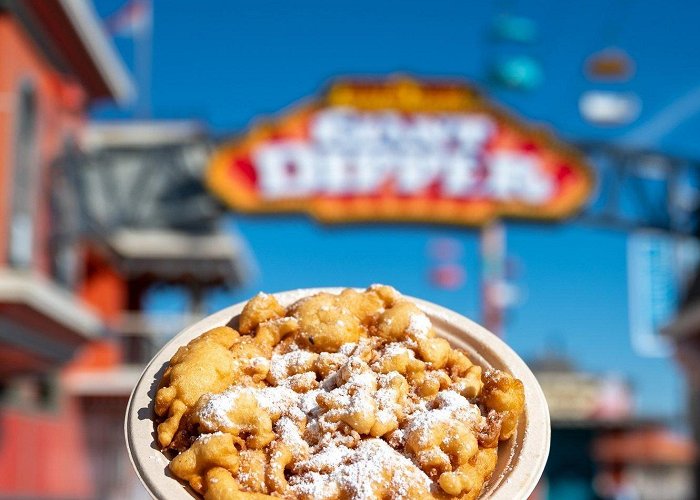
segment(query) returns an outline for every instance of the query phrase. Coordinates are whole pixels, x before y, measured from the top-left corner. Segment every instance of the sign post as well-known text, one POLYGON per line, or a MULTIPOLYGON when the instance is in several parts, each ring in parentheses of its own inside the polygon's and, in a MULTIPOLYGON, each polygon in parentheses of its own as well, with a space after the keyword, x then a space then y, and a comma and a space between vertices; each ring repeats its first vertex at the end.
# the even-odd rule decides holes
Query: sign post
POLYGON ((505 225, 500 221, 494 221, 482 228, 480 242, 482 279, 481 284, 483 320, 484 326, 499 337, 503 337, 503 313, 509 302, 509 287, 505 281, 506 251, 506 238, 505 225))

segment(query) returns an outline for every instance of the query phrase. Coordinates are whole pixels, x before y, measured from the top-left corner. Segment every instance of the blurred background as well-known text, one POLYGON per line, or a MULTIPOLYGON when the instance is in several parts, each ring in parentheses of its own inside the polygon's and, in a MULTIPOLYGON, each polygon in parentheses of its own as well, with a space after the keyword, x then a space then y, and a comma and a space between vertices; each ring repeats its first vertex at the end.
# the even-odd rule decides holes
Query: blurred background
POLYGON ((688 0, 492 1, 310 1, 0 0, 0 457, 0 499, 148 499, 127 458, 122 431, 126 401, 144 365, 171 336, 204 315, 255 294, 304 287, 391 284, 404 293, 436 302, 481 322, 511 345, 537 374, 550 405, 553 430, 550 460, 532 499, 700 499, 697 452, 700 429, 700 285, 695 273, 699 258, 700 132, 700 4, 688 0))

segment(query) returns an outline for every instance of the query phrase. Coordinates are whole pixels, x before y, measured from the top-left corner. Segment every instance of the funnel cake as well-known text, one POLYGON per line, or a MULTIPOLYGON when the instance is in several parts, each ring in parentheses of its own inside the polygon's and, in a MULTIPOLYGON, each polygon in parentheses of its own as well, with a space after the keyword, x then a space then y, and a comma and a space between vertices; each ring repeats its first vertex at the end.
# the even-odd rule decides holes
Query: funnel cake
POLYGON ((301 499, 438 498, 476 499, 495 468, 498 443, 512 436, 524 407, 524 384, 503 371, 485 370, 471 362, 466 354, 435 335, 429 318, 413 303, 388 286, 375 285, 362 292, 347 289, 338 294, 318 293, 283 308, 272 295, 258 294, 246 304, 239 318, 238 331, 225 326, 208 331, 177 351, 163 375, 155 400, 159 446, 175 455, 169 465, 171 472, 207 500, 275 498, 301 499))

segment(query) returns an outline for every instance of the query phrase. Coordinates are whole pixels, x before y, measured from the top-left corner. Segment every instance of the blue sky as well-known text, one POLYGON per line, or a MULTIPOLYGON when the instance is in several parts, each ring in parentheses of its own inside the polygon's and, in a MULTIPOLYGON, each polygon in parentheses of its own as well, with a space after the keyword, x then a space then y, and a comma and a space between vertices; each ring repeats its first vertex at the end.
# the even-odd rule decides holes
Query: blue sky
MULTIPOLYGON (((456 76, 483 82, 485 62, 501 50, 487 43, 487 26, 502 3, 451 1, 225 1, 155 0, 151 104, 155 118, 195 118, 204 121, 221 137, 240 131, 256 116, 275 113, 299 99, 314 94, 332 77, 349 74, 378 75, 400 72, 423 76, 456 76)), ((539 41, 523 50, 540 59, 546 79, 540 89, 522 93, 486 88, 491 96, 527 118, 550 125, 562 138, 620 140, 654 119, 677 100, 689 95, 682 106, 690 117, 663 136, 644 145, 675 153, 700 156, 697 137, 700 116, 693 113, 693 94, 700 86, 700 31, 696 30, 700 5, 690 1, 619 1, 555 2, 513 1, 514 12, 532 17, 539 26, 539 41), (585 123, 578 115, 577 100, 582 91, 593 88, 612 88, 637 92, 643 103, 641 118, 631 126, 599 130, 585 123), (629 83, 613 86, 593 85, 581 76, 584 58, 610 41, 624 47, 636 61, 637 72, 629 83)), ((628 331, 626 251, 626 233, 571 224, 547 225, 520 223, 508 225, 508 252, 522 263, 518 284, 526 293, 526 299, 510 313, 506 341, 528 360, 555 346, 575 358, 580 368, 601 372, 625 373, 634 381, 640 412, 651 415, 670 415, 681 411, 683 394, 681 377, 671 360, 637 357, 631 349, 628 331)), ((477 237, 473 230, 441 227, 376 225, 324 227, 302 216, 246 217, 231 215, 228 223, 246 238, 260 270, 255 280, 232 295, 212 296, 211 308, 244 299, 259 289, 271 291, 318 285, 365 285, 375 282, 391 283, 405 293, 425 297, 479 320, 479 297, 477 237), (437 290, 425 280, 430 261, 425 251, 431 238, 443 236, 459 239, 465 248, 462 261, 467 271, 466 285, 455 291, 437 290)), ((104 105, 93 112, 96 119, 121 118, 130 114, 104 105)), ((104 17, 117 10, 124 0, 96 0, 98 11, 104 17)), ((133 48, 128 38, 118 38, 115 42, 129 64, 133 64, 133 48)))

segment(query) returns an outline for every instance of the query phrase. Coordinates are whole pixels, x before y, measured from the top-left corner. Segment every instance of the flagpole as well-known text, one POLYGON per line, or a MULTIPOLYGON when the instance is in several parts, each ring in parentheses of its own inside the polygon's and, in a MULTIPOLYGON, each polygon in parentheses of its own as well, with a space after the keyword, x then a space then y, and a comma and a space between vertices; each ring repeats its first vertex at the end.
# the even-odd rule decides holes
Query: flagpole
POLYGON ((504 304, 505 265, 506 243, 505 227, 502 221, 494 220, 481 229, 480 236, 481 268, 482 319, 484 326, 490 331, 502 339, 504 335, 503 314, 504 304))
POLYGON ((152 56, 152 37, 153 15, 153 6, 151 0, 143 0, 145 10, 146 8, 144 25, 136 31, 134 38, 135 66, 136 74, 139 86, 139 93, 135 116, 140 119, 147 119, 151 117, 151 78, 152 56))

